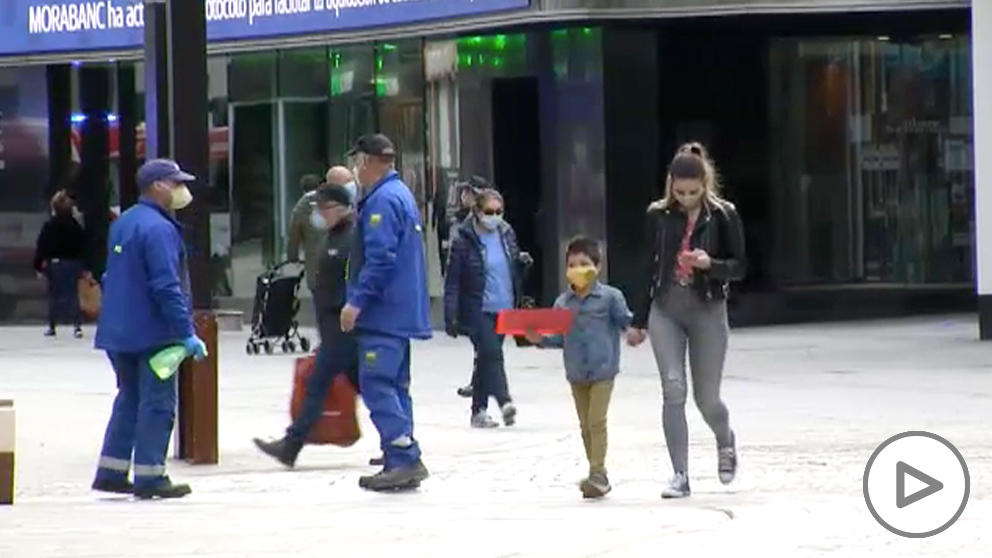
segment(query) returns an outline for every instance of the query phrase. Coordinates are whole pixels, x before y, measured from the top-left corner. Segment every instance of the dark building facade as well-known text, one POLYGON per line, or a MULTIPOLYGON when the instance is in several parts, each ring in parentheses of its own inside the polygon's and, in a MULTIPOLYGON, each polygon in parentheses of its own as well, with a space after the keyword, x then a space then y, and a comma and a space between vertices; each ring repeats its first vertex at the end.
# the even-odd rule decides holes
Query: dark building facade
MULTIPOLYGON (((733 290, 732 317, 738 325, 973 309, 975 304, 970 4, 957 1, 831 1, 549 0, 444 0, 365 4, 312 0, 293 2, 208 2, 210 179, 211 239, 215 297, 220 307, 250 307, 257 273, 284 257, 286 229, 302 176, 338 164, 353 137, 373 129, 390 135, 398 145, 400 172, 418 197, 427 232, 431 296, 441 295, 442 275, 439 223, 452 177, 479 174, 493 179, 506 196, 508 218, 538 263, 528 290, 545 304, 563 287, 563 246, 579 232, 604 239, 609 281, 628 290, 635 280, 645 207, 660 194, 667 162, 680 142, 698 139, 710 148, 723 178, 725 193, 744 217, 751 266, 747 279, 733 290)), ((112 212, 133 202, 133 172, 144 156, 144 67, 141 57, 141 4, 15 0, 0 12, 0 323, 41 319, 45 284, 35 279, 29 262, 52 192, 64 187, 74 189, 92 238, 93 265, 99 268, 103 237, 112 212)))

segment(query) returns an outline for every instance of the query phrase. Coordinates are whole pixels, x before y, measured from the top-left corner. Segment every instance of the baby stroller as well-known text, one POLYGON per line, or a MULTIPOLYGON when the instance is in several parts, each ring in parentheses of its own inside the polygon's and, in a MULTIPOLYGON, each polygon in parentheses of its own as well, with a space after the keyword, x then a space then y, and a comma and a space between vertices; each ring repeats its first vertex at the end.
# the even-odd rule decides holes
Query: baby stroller
POLYGON ((300 301, 298 296, 300 285, 304 275, 303 271, 293 275, 282 272, 286 265, 291 263, 287 261, 275 265, 257 278, 255 299, 253 307, 251 333, 246 345, 246 353, 258 355, 261 349, 267 354, 272 354, 277 342, 284 353, 295 352, 298 344, 302 351, 309 352, 311 347, 310 340, 299 333, 296 317, 300 307, 300 301))

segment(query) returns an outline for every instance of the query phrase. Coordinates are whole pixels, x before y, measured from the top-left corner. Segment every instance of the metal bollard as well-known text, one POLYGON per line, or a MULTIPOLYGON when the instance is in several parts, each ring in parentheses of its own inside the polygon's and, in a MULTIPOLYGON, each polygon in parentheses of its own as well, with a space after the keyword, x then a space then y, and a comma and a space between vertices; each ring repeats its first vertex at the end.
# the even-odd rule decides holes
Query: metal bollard
POLYGON ((0 505, 13 505, 14 491, 14 471, 15 463, 14 459, 15 445, 15 412, 13 400, 0 400, 0 505))

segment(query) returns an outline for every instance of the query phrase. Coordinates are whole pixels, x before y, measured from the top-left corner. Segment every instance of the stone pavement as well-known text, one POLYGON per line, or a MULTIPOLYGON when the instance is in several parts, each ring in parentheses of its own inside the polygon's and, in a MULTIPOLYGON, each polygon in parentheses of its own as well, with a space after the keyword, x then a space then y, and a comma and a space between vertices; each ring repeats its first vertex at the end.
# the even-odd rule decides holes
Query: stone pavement
POLYGON ((981 557, 990 555, 992 515, 992 344, 978 343, 973 316, 879 322, 745 329, 734 331, 724 391, 740 446, 742 466, 738 481, 728 489, 717 482, 714 442, 695 408, 690 410, 692 499, 674 502, 658 498, 669 468, 660 428, 660 387, 648 345, 626 351, 611 410, 609 466, 615 490, 604 502, 583 502, 575 484, 584 471, 574 412, 557 351, 516 348, 508 342, 506 356, 511 388, 520 409, 518 426, 486 432, 468 429, 468 403, 453 391, 467 380, 472 359, 468 342, 444 337, 415 345, 413 360, 418 432, 432 476, 417 493, 395 495, 366 494, 355 484, 378 447, 375 433, 362 410, 365 437, 351 449, 315 448, 304 451, 296 471, 287 471, 254 451, 252 435, 278 435, 286 422, 292 365, 289 356, 245 356, 242 334, 224 334, 221 347, 220 466, 170 465, 173 478, 192 482, 195 494, 179 502, 140 502, 97 495, 87 491, 115 388, 105 358, 86 341, 42 339, 40 328, 0 329, 0 397, 14 397, 18 414, 17 503, 0 511, 0 558, 162 557, 385 556, 402 551, 405 558, 575 557, 718 556, 754 551, 764 556, 981 557), (972 478, 971 499, 962 518, 943 534, 924 540, 901 539, 880 527, 866 511, 861 482, 866 461, 877 445, 895 433, 919 429, 935 432, 954 442, 968 461, 972 478))

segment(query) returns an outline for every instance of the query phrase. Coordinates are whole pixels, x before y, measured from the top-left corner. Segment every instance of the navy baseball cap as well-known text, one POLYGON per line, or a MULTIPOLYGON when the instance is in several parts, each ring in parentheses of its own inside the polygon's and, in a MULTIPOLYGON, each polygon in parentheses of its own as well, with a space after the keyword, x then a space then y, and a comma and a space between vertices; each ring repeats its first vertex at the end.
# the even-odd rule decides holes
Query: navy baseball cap
POLYGON ((175 161, 168 159, 155 159, 146 162, 139 169, 136 175, 136 180, 138 188, 143 190, 147 188, 157 181, 169 180, 181 183, 196 181, 195 176, 184 172, 175 161))
POLYGON ((353 147, 345 156, 351 157, 360 153, 374 156, 385 157, 391 157, 395 156, 395 149, 393 144, 389 138, 382 134, 367 134, 362 136, 358 139, 353 147))

